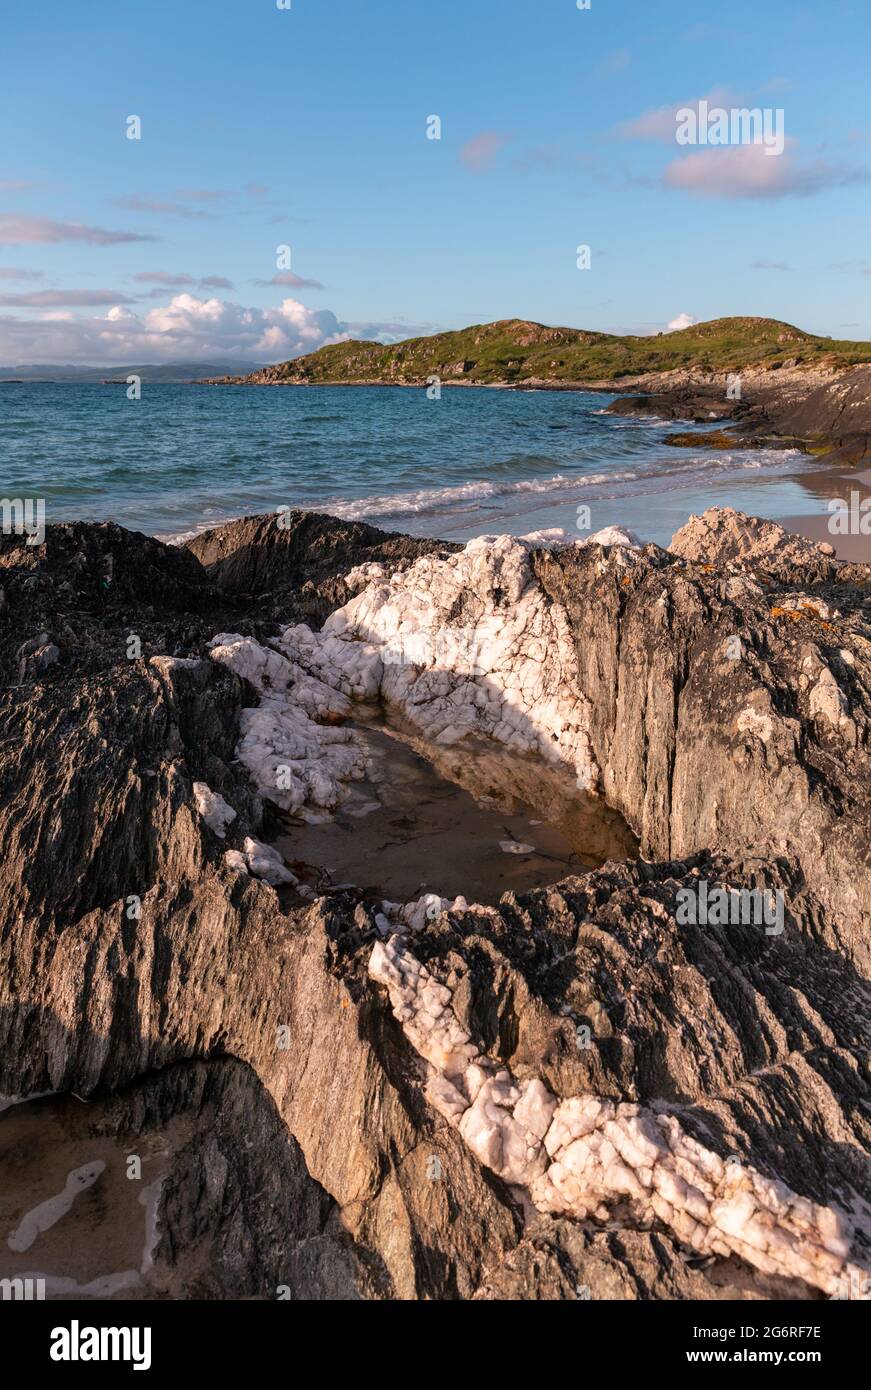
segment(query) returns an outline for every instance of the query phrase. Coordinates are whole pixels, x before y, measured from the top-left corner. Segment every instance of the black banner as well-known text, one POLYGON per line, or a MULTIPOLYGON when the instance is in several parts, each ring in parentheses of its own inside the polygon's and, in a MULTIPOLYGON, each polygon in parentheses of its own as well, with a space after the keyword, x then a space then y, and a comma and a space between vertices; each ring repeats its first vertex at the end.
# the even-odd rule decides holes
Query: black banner
POLYGON ((0 1317, 10 1320, 7 1332, 26 1353, 26 1368, 63 1380, 72 1375, 92 1377, 101 1370, 161 1377, 182 1372, 227 1374, 231 1368, 266 1374, 270 1363, 292 1377, 312 1359, 314 1334, 331 1377, 346 1364, 358 1375, 371 1350, 373 1370, 385 1337, 420 1336, 423 1329, 458 1329, 464 1337, 464 1378, 468 1377, 467 1353, 480 1346, 483 1366, 500 1346, 517 1348, 517 1337, 537 1333, 542 1316, 549 1328, 575 1340, 564 1342, 563 1360, 573 1346, 578 1356, 593 1355, 623 1379, 631 1372, 661 1373, 682 1367, 703 1379, 710 1370, 764 1366, 774 1375, 800 1368, 830 1374, 856 1365, 868 1339, 868 1304, 848 1301, 773 1302, 599 1302, 580 1299, 569 1304, 477 1304, 469 1324, 462 1304, 308 1304, 304 1310, 291 1302, 117 1302, 93 1304, 53 1302, 0 1303, 0 1317), (504 1337, 493 1342, 494 1329, 507 1314, 504 1337), (320 1342, 320 1334, 339 1327, 343 1335, 320 1342))

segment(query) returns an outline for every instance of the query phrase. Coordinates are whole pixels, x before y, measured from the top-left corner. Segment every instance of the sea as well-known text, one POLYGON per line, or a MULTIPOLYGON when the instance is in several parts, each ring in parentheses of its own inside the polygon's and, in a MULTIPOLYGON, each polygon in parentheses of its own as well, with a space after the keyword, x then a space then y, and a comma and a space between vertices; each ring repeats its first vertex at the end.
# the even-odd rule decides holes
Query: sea
POLYGON ((771 518, 820 512, 818 466, 793 449, 714 451, 704 446, 704 427, 607 413, 612 396, 582 391, 522 391, 482 388, 445 389, 437 400, 423 390, 395 387, 236 388, 142 383, 140 400, 129 399, 125 384, 0 383, 0 493, 4 498, 44 498, 47 523, 78 519, 109 520, 166 540, 179 541, 234 517, 289 507, 315 510, 399 532, 464 541, 481 534, 525 534, 558 527, 580 538, 609 525, 622 525, 663 545, 690 515, 721 504, 771 518), (668 434, 698 433, 698 447, 671 447, 668 434))

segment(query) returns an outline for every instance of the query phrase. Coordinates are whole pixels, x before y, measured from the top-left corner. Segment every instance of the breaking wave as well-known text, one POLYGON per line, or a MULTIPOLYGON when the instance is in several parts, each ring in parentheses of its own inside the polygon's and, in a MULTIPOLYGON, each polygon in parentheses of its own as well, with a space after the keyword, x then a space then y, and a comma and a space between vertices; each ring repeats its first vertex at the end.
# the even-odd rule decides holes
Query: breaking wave
POLYGON ((366 497, 351 502, 340 498, 326 500, 319 509, 347 520, 356 520, 372 517, 397 517, 453 509, 455 505, 521 493, 532 494, 545 494, 615 481, 635 479, 638 475, 633 472, 605 472, 573 477, 557 474, 547 479, 506 482, 475 481, 455 486, 366 497))
POLYGON ((680 477, 682 481, 716 472, 759 470, 769 465, 775 466, 797 456, 794 450, 761 451, 696 455, 657 461, 652 467, 635 470, 611 470, 589 473, 555 474, 547 478, 506 481, 476 480, 458 485, 365 496, 355 499, 339 496, 327 499, 314 508, 348 520, 383 519, 447 514, 478 509, 480 505, 514 497, 565 498, 597 488, 609 497, 661 490, 670 478, 680 477))

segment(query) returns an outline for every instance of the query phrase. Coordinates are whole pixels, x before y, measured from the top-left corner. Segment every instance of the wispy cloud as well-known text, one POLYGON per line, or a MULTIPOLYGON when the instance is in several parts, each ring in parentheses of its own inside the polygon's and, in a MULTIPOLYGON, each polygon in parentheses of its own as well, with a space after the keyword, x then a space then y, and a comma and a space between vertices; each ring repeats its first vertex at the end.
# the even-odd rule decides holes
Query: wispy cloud
POLYGON ((859 274, 865 276, 871 275, 871 264, 867 261, 859 259, 851 259, 853 260, 842 261, 831 263, 828 268, 837 272, 849 274, 859 274))
POLYGON ((662 181, 665 187, 685 192, 695 197, 731 200, 738 199, 774 199, 792 196, 811 196, 825 189, 842 187, 869 181, 869 171, 862 168, 819 160, 808 163, 801 163, 794 155, 795 141, 787 141, 789 148, 780 157, 770 158, 762 144, 709 148, 671 162, 664 171, 662 181))
POLYGON ((233 290, 234 286, 232 281, 224 277, 218 276, 195 277, 185 273, 173 273, 162 271, 148 271, 136 273, 132 278, 137 283, 150 284, 156 287, 152 292, 153 296, 162 294, 166 289, 188 287, 193 288, 233 290))
POLYGON ((182 188, 174 191, 175 197, 184 199, 188 201, 212 203, 222 201, 232 196, 228 190, 196 188, 182 188))
POLYGON ((791 272, 794 268, 787 263, 782 261, 763 260, 753 262, 750 268, 755 270, 766 271, 791 272))
POLYGON ((784 76, 775 76, 762 85, 761 91, 766 94, 781 94, 793 89, 794 83, 789 79, 784 76))
MULTIPOLYGON (((821 158, 812 160, 800 157, 798 140, 787 137, 783 153, 777 153, 763 143, 706 146, 671 161, 658 178, 649 176, 630 178, 629 183, 682 191, 699 198, 738 199, 773 199, 791 196, 810 196, 824 190, 868 182, 871 171, 858 165, 821 158)), ((744 109, 748 97, 725 87, 717 87, 701 98, 650 110, 613 128, 612 137, 627 141, 653 141, 671 145, 676 143, 679 113, 691 109, 698 110, 704 101, 709 109, 744 109)), ((760 89, 767 93, 781 92, 789 85, 784 78, 773 78, 760 89)))
POLYGON ((556 143, 544 145, 534 146, 522 151, 511 161, 512 167, 519 171, 555 170, 576 167, 589 167, 594 161, 590 154, 556 143))
POLYGON ((0 214, 0 244, 42 244, 75 241, 99 245, 113 245, 135 242, 156 241, 157 237, 139 233, 109 230, 101 227, 20 214, 0 214))
POLYGON ((697 109, 702 101, 706 101, 710 107, 728 107, 741 99, 729 88, 714 88, 705 96, 694 101, 680 102, 650 110, 631 120, 618 124, 611 132, 614 137, 623 140, 650 140, 674 144, 676 135, 678 112, 689 107, 697 109))
POLYGON ((24 280, 31 280, 43 278, 42 272, 25 268, 13 267, 0 267, 0 279, 21 281, 24 280))
POLYGON ((350 335, 355 338, 390 344, 443 331, 442 326, 429 323, 423 324, 410 324, 400 320, 396 322, 348 322, 344 326, 350 335))
POLYGON ((621 48, 614 51, 607 56, 602 65, 603 72, 607 75, 617 75, 627 70, 631 63, 631 52, 625 48, 621 48))
POLYGON ((18 293, 0 294, 0 305, 8 307, 54 308, 63 306, 78 307, 95 307, 119 304, 129 304, 135 301, 115 290, 83 290, 49 290, 18 293))
POLYGON ((726 40, 735 40, 743 36, 740 28, 736 27, 731 29, 721 25, 714 25, 703 22, 698 22, 682 33, 681 37, 684 42, 696 43, 711 42, 720 42, 726 40))
POLYGON ((460 161, 472 172, 482 172, 491 166, 500 150, 508 144, 513 137, 506 133, 492 130, 479 133, 463 144, 459 152, 460 161))
POLYGON ((253 282, 259 286, 280 286, 296 288, 309 288, 321 290, 326 288, 319 280, 301 277, 290 271, 285 271, 277 273, 268 280, 260 279, 253 282))
POLYGON ((160 271, 136 273, 132 278, 136 281, 142 283, 150 283, 167 287, 195 286, 196 282, 195 278, 188 274, 182 273, 178 274, 160 271))
POLYGON ((273 225, 292 224, 297 225, 312 225, 314 219, 310 218, 291 215, 284 213, 279 213, 271 215, 267 218, 264 225, 270 226, 273 225))
POLYGON ((241 197, 257 200, 264 199, 269 192, 268 186, 255 182, 248 182, 241 190, 194 187, 184 187, 173 190, 173 198, 196 203, 213 204, 224 203, 228 200, 241 197))
POLYGON ((212 219, 215 215, 200 209, 193 209, 175 201, 144 198, 136 193, 113 199, 114 205, 125 210, 135 212, 173 216, 191 220, 201 220, 212 219))

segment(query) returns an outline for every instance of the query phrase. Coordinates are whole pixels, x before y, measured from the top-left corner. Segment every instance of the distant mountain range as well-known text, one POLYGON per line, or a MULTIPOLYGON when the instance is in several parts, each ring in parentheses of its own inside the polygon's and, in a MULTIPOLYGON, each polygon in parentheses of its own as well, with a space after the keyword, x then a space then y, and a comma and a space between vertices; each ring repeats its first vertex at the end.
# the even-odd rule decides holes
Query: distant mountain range
POLYGON ((651 336, 620 336, 510 319, 388 345, 364 340, 348 341, 238 377, 225 372, 212 380, 216 384, 380 384, 421 385, 435 375, 445 384, 525 385, 596 384, 658 372, 690 370, 725 372, 754 368, 845 366, 871 361, 871 343, 833 340, 804 332, 790 324, 767 318, 734 317, 718 319, 682 330, 651 336))
POLYGON ((138 375, 143 382, 169 384, 193 382, 220 373, 246 375, 259 369, 253 361, 217 362, 187 362, 164 364, 89 366, 47 364, 0 366, 0 384, 7 381, 75 383, 98 383, 106 380, 124 382, 129 375, 138 375))

